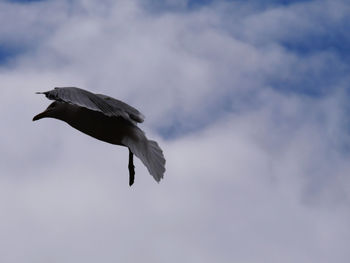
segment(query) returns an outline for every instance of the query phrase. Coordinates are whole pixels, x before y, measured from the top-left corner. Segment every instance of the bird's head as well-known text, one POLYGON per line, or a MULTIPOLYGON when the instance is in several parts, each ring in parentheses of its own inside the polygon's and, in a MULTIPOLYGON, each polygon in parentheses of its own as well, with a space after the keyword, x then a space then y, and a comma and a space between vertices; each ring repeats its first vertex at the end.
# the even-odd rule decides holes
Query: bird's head
POLYGON ((60 116, 64 111, 64 103, 56 101, 55 101, 49 105, 46 110, 34 116, 33 121, 35 121, 44 118, 58 118, 58 120, 60 116))

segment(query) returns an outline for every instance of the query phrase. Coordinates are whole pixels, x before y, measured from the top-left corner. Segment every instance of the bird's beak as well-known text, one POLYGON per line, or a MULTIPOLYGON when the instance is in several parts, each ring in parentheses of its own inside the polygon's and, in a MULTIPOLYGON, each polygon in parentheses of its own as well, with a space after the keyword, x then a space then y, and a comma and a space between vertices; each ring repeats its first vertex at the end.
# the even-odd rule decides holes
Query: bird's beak
MULTIPOLYGON (((41 113, 37 114, 39 115, 34 116, 33 121, 35 121, 41 119, 45 117, 47 117, 47 109, 41 113)), ((42 94, 46 95, 46 92, 35 92, 35 94, 42 94)))
POLYGON ((35 121, 41 119, 48 116, 46 114, 47 111, 46 110, 44 111, 43 112, 38 114, 39 115, 34 116, 33 121, 35 121))

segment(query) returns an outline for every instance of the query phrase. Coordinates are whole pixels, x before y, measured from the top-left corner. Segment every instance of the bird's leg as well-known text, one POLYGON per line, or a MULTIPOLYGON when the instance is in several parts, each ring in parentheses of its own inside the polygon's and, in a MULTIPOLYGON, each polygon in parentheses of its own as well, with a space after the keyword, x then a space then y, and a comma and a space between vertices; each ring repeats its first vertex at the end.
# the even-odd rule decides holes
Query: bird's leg
POLYGON ((133 163, 133 154, 130 150, 129 148, 129 162, 128 166, 129 172, 129 186, 131 186, 134 182, 135 175, 135 171, 134 169, 135 167, 133 163))

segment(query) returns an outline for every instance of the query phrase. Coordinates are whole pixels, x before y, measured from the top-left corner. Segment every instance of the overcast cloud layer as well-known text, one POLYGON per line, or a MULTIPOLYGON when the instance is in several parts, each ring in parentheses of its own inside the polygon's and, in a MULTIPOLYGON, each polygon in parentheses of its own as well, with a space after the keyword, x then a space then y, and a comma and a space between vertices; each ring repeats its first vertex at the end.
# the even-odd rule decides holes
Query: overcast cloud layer
POLYGON ((23 3, 0 0, 0 75, 1 85, 0 108, 1 129, 0 148, 0 263, 31 262, 243 262, 247 263, 274 262, 348 262, 350 237, 350 147, 349 128, 350 38, 348 33, 350 6, 347 0, 292 1, 248 1, 207 1, 203 6, 197 1, 140 1, 54 0, 23 3), (165 178, 160 184, 156 183, 138 159, 136 162, 136 181, 132 188, 128 187, 127 149, 100 142, 78 132, 62 122, 46 119, 33 123, 30 119, 49 104, 48 100, 33 93, 50 89, 56 86, 76 86, 112 96, 125 101, 142 111, 147 118, 142 126, 149 137, 158 141, 164 151, 167 161, 165 178))

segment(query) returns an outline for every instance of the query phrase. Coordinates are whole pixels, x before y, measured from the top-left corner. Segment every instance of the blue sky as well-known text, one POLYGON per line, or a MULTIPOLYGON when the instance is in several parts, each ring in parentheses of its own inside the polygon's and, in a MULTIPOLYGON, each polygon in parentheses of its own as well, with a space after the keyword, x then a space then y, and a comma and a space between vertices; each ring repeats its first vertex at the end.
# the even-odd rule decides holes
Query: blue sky
MULTIPOLYGON (((324 67, 316 70, 310 69, 310 71, 302 72, 306 74, 297 80, 293 80, 286 83, 274 75, 269 83, 273 88, 284 90, 288 92, 299 92, 314 96, 322 95, 324 93, 328 93, 335 89, 336 83, 341 77, 349 72, 350 37, 347 31, 350 25, 350 19, 345 16, 338 20, 334 21, 326 19, 320 21, 317 30, 301 32, 301 36, 297 31, 277 39, 271 39, 273 43, 278 45, 291 55, 308 57, 323 53, 330 53, 329 62, 324 67)), ((36 39, 30 39, 29 42, 20 38, 18 39, 1 39, 0 46, 0 64, 8 63, 12 59, 26 51, 34 50, 39 44, 36 39)), ((311 1, 272 1, 264 2, 263 7, 260 2, 250 1, 249 3, 240 1, 186 1, 185 8, 193 9, 209 8, 219 2, 231 2, 248 7, 252 5, 263 10, 277 8, 284 5, 292 5, 296 6, 302 3, 311 1)), ((17 1, 6 1, 10 3, 21 3, 25 5, 41 1, 35 0, 19 0, 17 1)), ((170 1, 162 4, 165 11, 173 6, 179 5, 178 3, 170 1)), ((160 8, 158 1, 154 1, 156 8, 160 8)), ((256 34, 264 34, 263 28, 256 34)), ((296 71, 295 74, 301 74, 296 71)))
POLYGON ((2 122, 0 146, 0 236, 0 262, 141 262, 240 262, 259 263, 262 258, 267 262, 347 263, 349 258, 350 223, 350 163, 349 86, 350 80, 349 39, 348 35, 350 4, 345 0, 289 1, 162 1, 143 1, 51 0, 47 1, 0 1, 0 78, 1 82, 0 115, 2 122), (150 139, 158 141, 167 159, 165 179, 156 184, 142 164, 136 159, 136 181, 132 189, 128 186, 126 149, 103 143, 82 134, 61 122, 53 120, 31 121, 33 116, 47 107, 50 101, 34 92, 49 90, 56 86, 76 86, 123 100, 141 111, 147 117, 141 127, 150 139))
POLYGON ((35 2, 48 1, 46 0, 7 0, 7 2, 12 3, 18 3, 29 4, 35 2))
POLYGON ((19 53, 14 50, 13 50, 10 48, 2 46, 0 49, 0 62, 1 64, 6 63, 7 60, 13 58, 17 54, 19 53))
MULTIPOLYGON (((264 84, 280 92, 290 94, 296 93, 312 97, 326 97, 340 89, 348 91, 348 87, 344 87, 341 83, 350 70, 348 57, 349 53, 350 39, 347 30, 350 22, 348 16, 344 15, 336 18, 328 18, 326 13, 322 6, 322 1, 266 1, 262 3, 258 1, 188 1, 182 5, 172 1, 161 4, 154 0, 155 6, 165 12, 172 12, 175 7, 180 7, 181 12, 197 12, 194 10, 216 7, 218 3, 227 4, 228 10, 232 11, 229 3, 233 4, 232 8, 238 7, 247 10, 251 10, 246 13, 252 17, 256 14, 263 16, 267 13, 280 12, 287 15, 285 22, 282 16, 273 17, 269 24, 274 23, 274 27, 277 32, 269 32, 270 28, 262 27, 257 27, 255 33, 260 38, 254 39, 245 38, 243 29, 233 27, 232 37, 242 38, 256 48, 263 48, 278 47, 289 56, 300 60, 299 64, 294 64, 295 68, 290 68, 287 76, 280 76, 279 73, 267 76, 264 84), (304 66, 304 61, 318 59, 323 60, 317 65, 304 66), (293 12, 288 10, 299 12, 298 17, 287 17, 293 12), (304 25, 300 25, 300 21, 305 21, 304 25), (282 32, 288 30, 291 32, 282 32), (318 19, 317 23, 314 19, 318 19)), ((198 116, 181 116, 174 116, 172 125, 160 128, 167 138, 191 131, 197 127, 191 121, 191 119, 198 119, 198 116), (191 123, 190 127, 185 125, 191 123)), ((214 102, 224 106, 214 109, 209 107, 205 110, 210 111, 213 118, 216 118, 229 110, 233 99, 228 95, 214 102)), ((219 25, 230 30, 230 23, 237 23, 237 18, 228 11, 219 25)), ((211 122, 211 119, 203 119, 198 122, 199 129, 211 122)), ((241 18, 244 22, 250 16, 241 18)))

